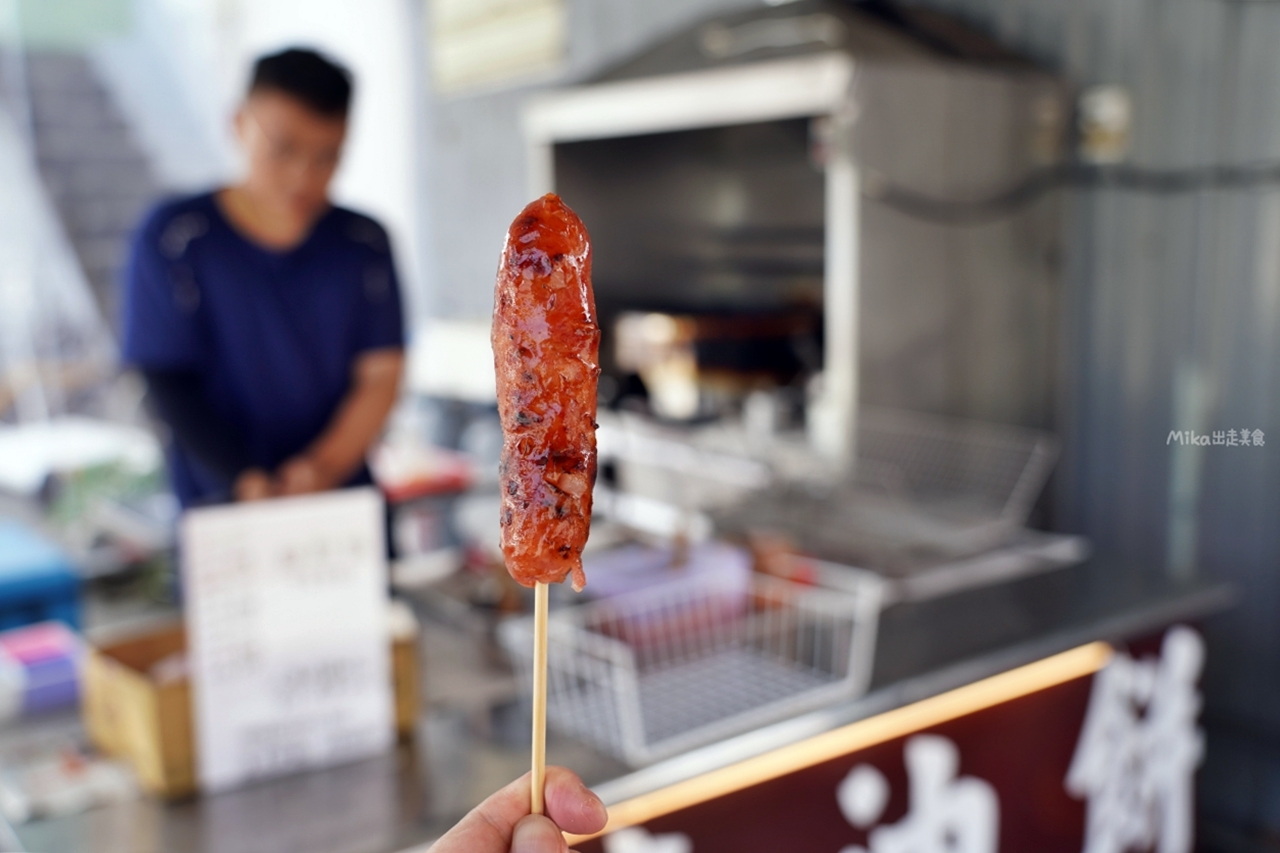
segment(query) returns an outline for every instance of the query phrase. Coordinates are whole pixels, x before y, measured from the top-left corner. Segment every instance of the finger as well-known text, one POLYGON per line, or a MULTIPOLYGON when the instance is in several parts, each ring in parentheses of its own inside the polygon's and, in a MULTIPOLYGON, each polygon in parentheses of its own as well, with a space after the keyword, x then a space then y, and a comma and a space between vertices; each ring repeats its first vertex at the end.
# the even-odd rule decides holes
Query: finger
MULTIPOLYGON (((510 845, 513 831, 518 823, 530 813, 530 777, 525 774, 491 796, 474 809, 432 848, 432 853, 471 853, 488 849, 505 850, 510 845)), ((544 790, 549 816, 562 829, 579 835, 601 830, 607 820, 607 812, 598 797, 586 787, 576 775, 565 768, 550 766, 547 770, 547 781, 544 790)))
POLYGON ((590 834, 603 829, 608 819, 607 811, 601 800, 585 786, 577 775, 566 769, 558 767, 548 767, 546 785, 544 791, 548 815, 562 830, 576 834, 590 834))
POLYGON ((559 827, 544 815, 528 815, 517 823, 513 831, 510 849, 511 853, 566 853, 567 846, 559 827))
POLYGON ((431 848, 432 853, 473 853, 477 851, 497 850, 506 851, 509 847, 514 826, 530 812, 530 796, 529 777, 527 773, 492 795, 475 808, 431 848))

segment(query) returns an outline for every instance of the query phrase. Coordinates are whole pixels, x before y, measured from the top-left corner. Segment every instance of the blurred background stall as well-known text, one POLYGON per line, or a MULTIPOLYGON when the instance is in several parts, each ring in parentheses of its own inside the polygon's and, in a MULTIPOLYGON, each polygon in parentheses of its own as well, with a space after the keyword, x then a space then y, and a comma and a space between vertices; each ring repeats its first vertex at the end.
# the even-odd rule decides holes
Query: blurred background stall
MULTIPOLYGON (((1100 640, 1138 659, 1156 654, 1167 626, 1192 623, 1204 637, 1203 758, 1196 781, 1197 850, 1266 851, 1280 845, 1280 578, 1279 502, 1280 334, 1280 3, 1269 0, 302 0, 0 0, 0 626, 37 632, 1 638, 0 808, 28 849, 149 850, 317 849, 397 851, 427 842, 524 764, 523 591, 508 579, 496 550, 498 426, 488 334, 495 263, 511 216, 538 192, 558 191, 591 228, 603 339, 597 513, 587 563, 590 603, 557 598, 563 642, 585 652, 558 660, 552 758, 575 768, 653 833, 683 832, 705 853, 712 812, 644 813, 644 797, 723 767, 1100 640), (396 253, 409 341, 405 385, 370 465, 390 514, 394 692, 401 743, 376 759, 261 784, 302 819, 281 822, 239 790, 172 805, 135 796, 169 786, 92 748, 76 709, 80 660, 135 665, 147 697, 187 683, 180 628, 178 517, 140 378, 119 368, 121 282, 133 229, 159 199, 228 184, 243 172, 230 123, 256 56, 295 44, 317 48, 348 66, 357 81, 346 151, 331 197, 384 223, 396 253), (696 666, 686 672, 691 624, 711 625, 696 666), (145 654, 126 644, 163 625, 145 654), (343 791, 379 791, 348 806, 343 791)), ((1087 798, 1062 788, 1089 692, 1084 686, 1045 717, 1052 786, 1078 824, 1087 798)), ((932 727, 959 744, 965 774, 987 767, 1000 797, 1018 788, 1013 757, 944 721, 932 727)), ((1071 849, 1082 829, 1056 824, 1042 836, 1003 835, 1003 849, 1071 849)), ((842 801, 832 847, 873 842, 842 801)), ((905 792, 881 745, 857 759, 905 792)), ((193 773, 189 731, 173 762, 193 773)), ((900 791, 871 820, 907 809, 900 791)))

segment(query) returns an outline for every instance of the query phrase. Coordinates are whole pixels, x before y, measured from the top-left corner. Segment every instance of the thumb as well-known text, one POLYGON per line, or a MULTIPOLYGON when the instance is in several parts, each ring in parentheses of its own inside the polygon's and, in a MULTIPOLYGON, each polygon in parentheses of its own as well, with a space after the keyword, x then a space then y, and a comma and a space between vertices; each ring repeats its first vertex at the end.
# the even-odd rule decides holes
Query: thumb
POLYGON ((559 828, 549 819, 541 815, 529 815, 521 820, 516 826, 512 836, 511 853, 566 853, 567 845, 559 828))

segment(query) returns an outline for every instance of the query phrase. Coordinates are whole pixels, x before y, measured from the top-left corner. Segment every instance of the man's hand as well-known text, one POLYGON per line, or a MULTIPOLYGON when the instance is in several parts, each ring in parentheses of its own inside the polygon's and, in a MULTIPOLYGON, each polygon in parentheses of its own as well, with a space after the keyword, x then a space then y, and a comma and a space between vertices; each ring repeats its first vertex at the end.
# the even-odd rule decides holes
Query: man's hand
POLYGON ((244 471, 237 477, 233 486, 233 495, 236 501, 253 501, 265 499, 274 496, 275 489, 271 479, 263 470, 255 468, 251 468, 244 471))
POLYGON ((530 814, 530 778, 527 774, 488 798, 431 847, 429 853, 567 853, 568 849, 561 831, 582 834, 592 833, 603 829, 607 820, 607 812, 602 802, 570 770, 548 766, 545 790, 546 816, 530 814))
POLYGON ((279 494, 286 496, 306 494, 329 489, 337 485, 321 468, 315 461, 304 455, 289 460, 281 466, 277 473, 276 486, 279 494))
POLYGON ((396 349, 367 352, 358 357, 353 368, 353 385, 327 428, 307 450, 283 463, 272 477, 258 469, 245 470, 237 479, 233 487, 233 495, 237 501, 258 500, 270 497, 302 495, 339 487, 359 468, 370 446, 379 434, 396 398, 404 360, 402 352, 396 349))
POLYGON ((369 449, 383 429, 384 423, 396 400, 404 362, 403 353, 398 349, 369 351, 358 356, 352 370, 352 386, 329 424, 319 438, 300 455, 284 463, 276 473, 276 480, 283 494, 301 494, 338 487, 348 480, 361 466, 369 449))

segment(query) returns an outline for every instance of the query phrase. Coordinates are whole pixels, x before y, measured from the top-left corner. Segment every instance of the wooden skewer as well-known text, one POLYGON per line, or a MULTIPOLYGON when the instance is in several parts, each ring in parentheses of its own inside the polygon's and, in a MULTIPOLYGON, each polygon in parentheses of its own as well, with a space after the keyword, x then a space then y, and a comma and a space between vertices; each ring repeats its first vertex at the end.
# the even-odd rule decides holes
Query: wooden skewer
POLYGON ((546 736, 547 673, 548 585, 539 581, 535 588, 533 665, 532 752, 531 795, 531 814, 543 814, 545 809, 544 794, 546 771, 546 736))

